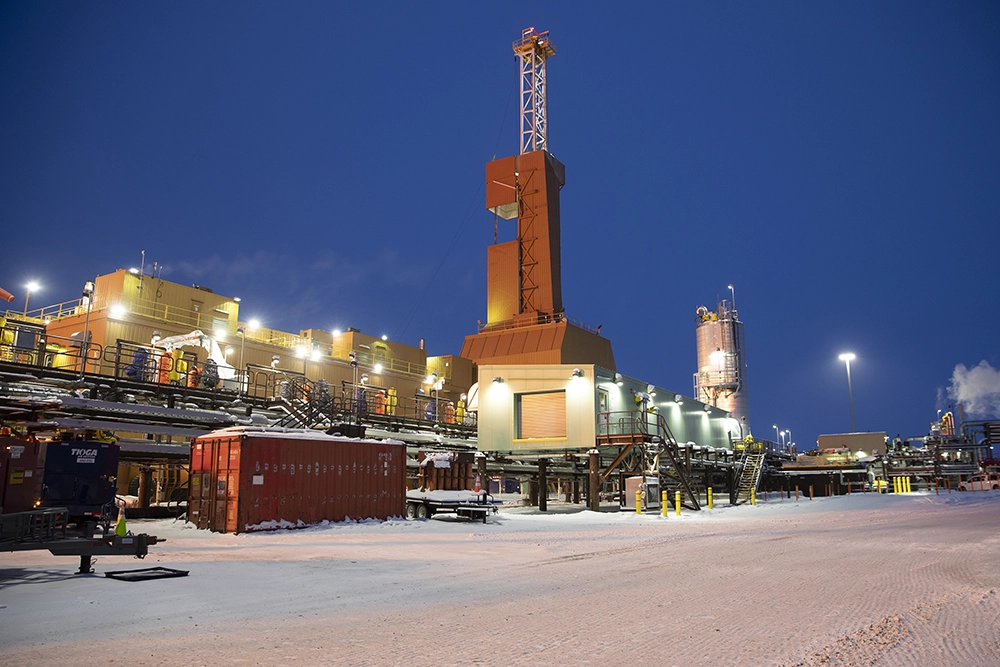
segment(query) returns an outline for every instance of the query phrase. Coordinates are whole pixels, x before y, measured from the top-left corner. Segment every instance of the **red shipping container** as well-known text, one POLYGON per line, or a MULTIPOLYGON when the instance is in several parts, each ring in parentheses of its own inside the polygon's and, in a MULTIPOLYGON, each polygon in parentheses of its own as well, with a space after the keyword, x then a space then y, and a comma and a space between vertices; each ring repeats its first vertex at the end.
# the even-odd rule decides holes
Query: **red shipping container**
POLYGON ((307 430, 236 427, 207 434, 192 441, 189 520, 200 528, 236 533, 279 526, 266 522, 285 522, 295 525, 350 519, 385 519, 404 514, 406 451, 405 444, 343 438, 307 430))

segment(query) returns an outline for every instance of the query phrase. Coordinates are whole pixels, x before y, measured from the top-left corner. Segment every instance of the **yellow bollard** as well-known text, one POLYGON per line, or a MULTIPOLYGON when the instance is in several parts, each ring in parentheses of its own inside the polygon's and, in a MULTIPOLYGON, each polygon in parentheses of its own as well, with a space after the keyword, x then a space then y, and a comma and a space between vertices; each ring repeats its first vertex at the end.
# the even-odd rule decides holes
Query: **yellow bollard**
POLYGON ((896 494, 900 493, 899 477, 893 477, 893 493, 897 493, 896 494))
POLYGON ((796 499, 797 502, 799 499, 799 488, 797 484, 795 487, 796 499))
POLYGON ((635 494, 636 508, 636 513, 641 515, 642 511, 642 490, 637 490, 635 494))
POLYGON ((751 505, 756 505, 756 493, 754 489, 751 489, 751 496, 750 501, 751 499, 751 505))
POLYGON ((908 477, 905 478, 906 493, 910 493, 912 492, 911 479, 908 477))
POLYGON ((668 512, 669 508, 668 503, 668 492, 665 490, 661 492, 661 516, 665 518, 668 516, 668 512))
POLYGON ((676 516, 681 516, 681 492, 676 490, 675 495, 675 512, 676 516))
POLYGON ((712 487, 708 487, 707 492, 707 505, 709 510, 713 510, 713 491, 712 487))

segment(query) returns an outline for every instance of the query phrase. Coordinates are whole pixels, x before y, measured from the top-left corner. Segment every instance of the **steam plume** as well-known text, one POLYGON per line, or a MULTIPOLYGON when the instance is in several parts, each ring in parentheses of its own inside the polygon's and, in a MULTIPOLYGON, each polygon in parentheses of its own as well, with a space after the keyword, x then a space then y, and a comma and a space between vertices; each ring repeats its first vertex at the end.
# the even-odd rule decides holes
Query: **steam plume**
POLYGON ((983 360, 976 367, 968 368, 963 364, 958 364, 955 368, 947 391, 949 398, 962 404, 967 415, 973 418, 997 418, 1000 414, 1000 371, 992 367, 987 361, 983 360))

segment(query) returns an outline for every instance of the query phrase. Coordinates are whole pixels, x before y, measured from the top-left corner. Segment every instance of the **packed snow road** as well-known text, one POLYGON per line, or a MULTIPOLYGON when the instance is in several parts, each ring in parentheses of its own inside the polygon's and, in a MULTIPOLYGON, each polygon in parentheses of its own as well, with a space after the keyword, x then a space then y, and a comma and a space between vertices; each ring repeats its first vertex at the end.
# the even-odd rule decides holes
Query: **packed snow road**
POLYGON ((673 665, 1000 665, 1000 491, 959 494, 859 495, 813 500, 784 500, 664 518, 655 515, 567 513, 508 508, 485 524, 446 517, 431 520, 333 524, 300 530, 234 535, 211 534, 171 520, 131 522, 129 528, 167 538, 144 562, 106 557, 96 564, 97 575, 74 576, 75 562, 39 552, 0 554, 0 663, 21 665, 214 664, 472 665, 476 664, 673 665), (188 577, 135 583, 105 579, 103 572, 154 565, 190 570, 188 577))

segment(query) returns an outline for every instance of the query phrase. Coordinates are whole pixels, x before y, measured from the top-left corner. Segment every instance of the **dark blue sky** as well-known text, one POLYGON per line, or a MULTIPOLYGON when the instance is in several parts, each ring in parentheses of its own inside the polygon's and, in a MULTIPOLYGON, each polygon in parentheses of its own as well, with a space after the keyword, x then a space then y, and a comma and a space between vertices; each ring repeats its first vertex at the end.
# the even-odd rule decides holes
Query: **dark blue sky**
POLYGON ((857 429, 919 435, 944 406, 956 365, 1000 367, 1000 230, 1000 5, 994 2, 756 3, 122 3, 6 2, 0 5, 0 220, 4 235, 0 285, 23 299, 23 283, 37 278, 45 291, 31 295, 34 306, 78 297, 84 281, 117 268, 159 262, 165 278, 243 297, 242 314, 286 330, 352 326, 414 345, 423 336, 431 354, 455 353, 485 314, 485 258, 494 220, 483 208, 484 163, 517 151, 516 67, 510 45, 526 25, 549 30, 559 53, 549 62, 549 148, 567 167, 562 195, 563 281, 566 314, 597 326, 613 342, 619 371, 690 395, 695 364, 694 311, 702 303, 711 308, 733 282, 748 349, 751 420, 758 435, 773 437, 775 421, 801 445, 850 428, 843 350, 859 355, 852 367, 857 429))

